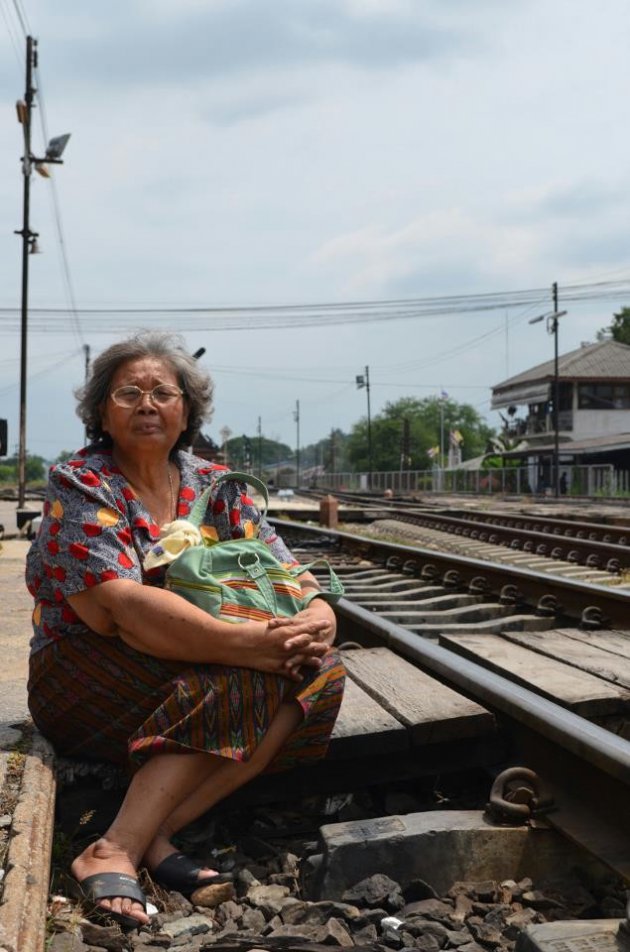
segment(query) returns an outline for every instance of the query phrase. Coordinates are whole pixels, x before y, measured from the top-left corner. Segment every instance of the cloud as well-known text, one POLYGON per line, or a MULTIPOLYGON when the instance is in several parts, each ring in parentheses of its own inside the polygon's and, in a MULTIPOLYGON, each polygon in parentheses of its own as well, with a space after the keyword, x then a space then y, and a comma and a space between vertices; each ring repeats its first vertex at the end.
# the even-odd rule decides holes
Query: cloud
POLYGON ((364 6, 348 0, 265 0, 216 0, 212 3, 154 4, 142 6, 115 1, 101 8, 91 7, 89 18, 79 15, 67 33, 59 30, 46 55, 54 69, 62 70, 71 56, 73 71, 82 73, 86 86, 101 81, 106 74, 109 84, 131 83, 139 85, 160 82, 184 83, 193 78, 203 80, 266 69, 277 70, 310 64, 343 64, 366 70, 377 70, 456 54, 472 45, 472 30, 438 22, 438 16, 408 3, 369 3, 364 6))
POLYGON ((450 293, 452 286, 463 286, 462 274, 467 276, 466 286, 469 291, 478 288, 519 286, 518 271, 527 272, 536 266, 539 253, 537 230, 519 225, 505 226, 461 208, 445 208, 416 218, 389 232, 381 226, 372 225, 357 231, 339 235, 322 245, 312 257, 312 264, 325 272, 329 269, 347 270, 346 289, 348 293, 387 297, 396 295, 403 286, 413 295, 450 293))

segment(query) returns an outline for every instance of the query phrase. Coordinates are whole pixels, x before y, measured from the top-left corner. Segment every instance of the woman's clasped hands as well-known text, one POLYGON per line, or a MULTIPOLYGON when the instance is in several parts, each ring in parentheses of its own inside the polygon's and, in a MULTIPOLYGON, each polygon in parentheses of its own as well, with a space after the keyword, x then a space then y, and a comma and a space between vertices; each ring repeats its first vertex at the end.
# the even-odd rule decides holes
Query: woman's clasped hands
POLYGON ((322 658, 328 651, 334 640, 336 628, 336 618, 329 604, 319 598, 313 600, 308 607, 290 617, 276 617, 267 622, 267 633, 276 637, 281 636, 280 644, 284 655, 279 672, 292 680, 301 681, 300 667, 320 667, 322 658))

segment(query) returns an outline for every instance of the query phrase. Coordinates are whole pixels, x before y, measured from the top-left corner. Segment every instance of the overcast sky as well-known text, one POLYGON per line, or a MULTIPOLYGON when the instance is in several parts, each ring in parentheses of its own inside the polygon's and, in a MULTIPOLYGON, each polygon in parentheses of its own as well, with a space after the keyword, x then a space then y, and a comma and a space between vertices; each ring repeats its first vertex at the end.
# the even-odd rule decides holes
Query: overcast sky
POLYGON ((85 346, 92 357, 123 334, 140 326, 166 326, 181 331, 190 350, 207 348, 202 360, 217 384, 214 419, 204 428, 217 442, 221 429, 254 435, 260 419, 264 435, 296 446, 295 408, 300 401, 300 445, 328 436, 332 426, 347 430, 366 413, 366 392, 354 382, 369 367, 372 416, 389 401, 439 395, 472 404, 491 423, 490 386, 553 356, 553 340, 541 325, 527 322, 552 307, 551 283, 559 282, 561 354, 593 339, 615 310, 630 303, 630 124, 627 121, 630 8, 626 0, 109 0, 106 4, 54 0, 0 0, 0 416, 9 420, 10 451, 18 446, 21 240, 12 231, 22 227, 22 142, 14 101, 24 96, 24 30, 39 40, 38 109, 33 121, 35 155, 44 152, 44 139, 71 131, 63 165, 53 168, 54 182, 31 176, 31 228, 38 232, 43 255, 30 256, 29 304, 66 310, 43 319, 34 310, 28 323, 28 450, 49 459, 82 443, 72 392, 85 375, 85 346), (541 289, 540 301, 519 308, 319 326, 214 331, 200 314, 152 317, 151 309, 363 302, 541 289), (627 281, 628 294, 563 305, 563 286, 627 281), (72 308, 149 308, 143 315, 73 313, 72 308))

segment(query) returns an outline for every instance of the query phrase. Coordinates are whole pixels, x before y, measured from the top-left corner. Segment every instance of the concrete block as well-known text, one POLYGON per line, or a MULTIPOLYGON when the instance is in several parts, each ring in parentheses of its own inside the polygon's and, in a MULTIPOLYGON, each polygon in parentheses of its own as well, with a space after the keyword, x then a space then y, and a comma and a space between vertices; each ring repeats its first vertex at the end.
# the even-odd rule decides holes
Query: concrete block
POLYGON ((621 952, 625 949, 630 949, 630 944, 625 946, 618 941, 619 920, 607 920, 573 921, 561 921, 530 926, 517 938, 514 952, 621 952))
POLYGON ((594 880, 604 875, 601 865, 547 827, 496 827, 488 822, 481 811, 432 811, 326 825, 320 830, 322 860, 310 888, 318 899, 336 899, 350 886, 376 873, 383 873, 402 885, 419 878, 430 884, 439 895, 444 895, 456 881, 521 879, 527 876, 533 879, 563 879, 572 865, 591 873, 594 880))

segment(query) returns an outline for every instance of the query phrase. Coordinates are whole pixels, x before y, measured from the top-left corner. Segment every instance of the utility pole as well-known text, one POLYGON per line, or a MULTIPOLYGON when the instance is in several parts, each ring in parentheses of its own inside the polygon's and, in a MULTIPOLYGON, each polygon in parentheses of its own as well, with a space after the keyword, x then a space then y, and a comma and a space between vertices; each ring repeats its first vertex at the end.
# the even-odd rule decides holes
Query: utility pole
POLYGON ((410 422, 408 417, 404 417, 402 421, 401 449, 400 464, 400 473, 404 470, 408 470, 410 465, 410 422))
POLYGON ((228 466, 228 441, 232 433, 231 429, 227 426, 223 426, 220 431, 220 435, 222 440, 222 445, 223 465, 228 466))
POLYGON ((560 390, 559 379, 558 327, 558 286, 556 281, 552 284, 553 312, 551 320, 551 331, 554 336, 554 385, 553 408, 554 443, 554 454, 553 458, 554 476, 554 495, 557 500, 560 494, 559 469, 559 394, 560 390))
POLYGON ((259 415, 258 420, 257 430, 258 436, 258 477, 260 478, 262 474, 262 425, 261 418, 259 415))
POLYGON ((566 310, 558 311, 558 287, 555 281, 552 287, 553 312, 549 314, 543 314, 529 320, 528 324, 534 324, 546 319, 547 332, 554 335, 554 381, 552 399, 553 410, 552 417, 552 424, 554 432, 554 443, 552 461, 552 481, 554 488, 554 494, 557 499, 560 494, 559 467, 559 394, 560 390, 559 381, 558 327, 559 318, 567 314, 566 310))
MULTIPOLYGON (((90 367, 90 346, 84 343, 83 347, 85 362, 85 384, 87 385, 89 377, 90 367)), ((84 435, 86 445, 88 440, 87 428, 84 435)))
POLYGON ((296 409, 294 412, 294 419, 296 423, 297 432, 296 453, 296 489, 299 489, 300 483, 300 404, 299 400, 296 400, 296 409))
POLYGON ((21 322, 20 355, 19 434, 18 466, 18 509, 25 507, 26 472, 26 401, 27 379, 27 343, 29 255, 37 235, 30 230, 31 123, 31 115, 34 92, 32 81, 32 69, 36 65, 37 47, 32 37, 28 36, 26 42, 26 71, 25 94, 23 104, 18 104, 18 118, 23 127, 24 145, 24 152, 22 160, 23 186, 23 218, 21 231, 16 233, 22 236, 21 322))
POLYGON ((18 467, 18 509, 23 509, 25 504, 26 480, 26 412, 27 375, 28 308, 29 255, 37 251, 37 233, 30 230, 30 181, 33 168, 45 177, 51 176, 46 167, 47 163, 62 164, 61 156, 67 144, 70 134, 57 137, 49 141, 44 158, 37 158, 32 154, 31 139, 31 117, 34 97, 36 90, 33 85, 33 69, 37 69, 37 41, 30 36, 26 37, 26 59, 25 98, 16 102, 17 118, 22 126, 24 143, 24 151, 22 159, 23 189, 23 213, 22 228, 14 232, 22 237, 21 321, 20 352, 20 389, 18 467))
POLYGON ((371 431, 370 392, 369 366, 365 366, 365 375, 356 375, 356 384, 358 389, 366 388, 367 397, 367 430, 368 452, 369 469, 368 478, 368 490, 372 489, 373 475, 372 436, 371 431))

